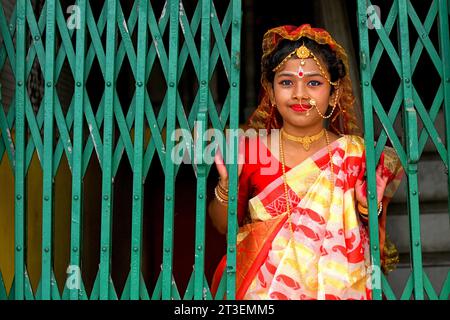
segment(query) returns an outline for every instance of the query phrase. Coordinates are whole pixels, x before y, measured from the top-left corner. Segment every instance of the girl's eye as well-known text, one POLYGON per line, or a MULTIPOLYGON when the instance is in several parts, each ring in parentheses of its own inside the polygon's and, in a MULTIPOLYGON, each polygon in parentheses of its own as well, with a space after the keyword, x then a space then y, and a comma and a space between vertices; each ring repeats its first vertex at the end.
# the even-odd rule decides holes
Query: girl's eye
POLYGON ((309 81, 308 84, 309 85, 314 87, 319 86, 322 84, 321 82, 316 80, 311 80, 313 81, 309 81))
POLYGON ((293 81, 289 80, 285 79, 287 80, 282 80, 278 83, 283 86, 288 86, 292 84, 292 82, 293 81))

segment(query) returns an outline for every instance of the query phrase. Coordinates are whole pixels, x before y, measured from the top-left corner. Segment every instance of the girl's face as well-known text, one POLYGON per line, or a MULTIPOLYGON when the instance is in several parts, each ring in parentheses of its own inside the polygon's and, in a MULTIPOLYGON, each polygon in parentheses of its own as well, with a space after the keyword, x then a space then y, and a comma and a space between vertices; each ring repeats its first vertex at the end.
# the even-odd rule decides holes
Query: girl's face
MULTIPOLYGON (((335 95, 330 96, 330 84, 324 77, 315 61, 311 58, 303 60, 305 64, 301 66, 301 59, 294 58, 286 61, 284 65, 275 73, 273 86, 269 91, 271 101, 277 108, 283 119, 283 123, 284 127, 294 127, 297 129, 317 128, 323 126, 323 119, 319 114, 314 106, 310 104, 310 99, 314 99, 318 108, 322 115, 328 115, 327 110, 335 95)), ((326 77, 331 78, 327 72, 326 77)), ((322 67, 326 73, 326 68, 322 67)))

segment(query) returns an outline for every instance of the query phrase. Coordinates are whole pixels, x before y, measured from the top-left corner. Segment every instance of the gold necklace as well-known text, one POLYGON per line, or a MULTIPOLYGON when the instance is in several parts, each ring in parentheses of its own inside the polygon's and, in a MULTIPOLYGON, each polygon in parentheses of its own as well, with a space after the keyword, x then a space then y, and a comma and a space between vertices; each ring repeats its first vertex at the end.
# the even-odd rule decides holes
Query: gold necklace
POLYGON ((325 129, 321 130, 318 134, 310 136, 304 136, 302 137, 291 135, 285 132, 283 128, 281 130, 282 135, 288 139, 289 140, 301 143, 303 147, 307 152, 309 150, 312 143, 318 140, 323 136, 326 131, 325 129))
MULTIPOLYGON (((290 201, 288 193, 287 182, 285 167, 285 160, 283 144, 282 135, 279 135, 279 145, 280 157, 282 168, 283 179, 285 196, 286 202, 286 211, 288 215, 288 221, 291 233, 291 239, 292 237, 291 243, 293 251, 298 263, 298 257, 294 245, 295 238, 294 237, 294 231, 292 225, 291 210, 290 205, 290 201)), ((330 171, 332 191, 331 194, 331 199, 333 199, 334 191, 335 178, 334 177, 334 169, 331 152, 329 138, 327 130, 324 129, 320 132, 325 133, 325 135, 330 162, 330 171)), ((331 202, 330 205, 331 207, 331 202)))

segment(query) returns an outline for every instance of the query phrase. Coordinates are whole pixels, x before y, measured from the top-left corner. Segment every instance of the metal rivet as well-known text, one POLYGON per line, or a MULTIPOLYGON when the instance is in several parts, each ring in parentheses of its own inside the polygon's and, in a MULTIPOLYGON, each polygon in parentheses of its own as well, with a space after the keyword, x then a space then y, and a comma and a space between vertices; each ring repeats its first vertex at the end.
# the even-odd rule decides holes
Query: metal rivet
POLYGON ((419 246, 420 245, 419 241, 416 241, 415 244, 415 246, 419 246))
POLYGON ((202 250, 202 246, 200 245, 196 248, 201 251, 202 250))
POLYGON ((155 36, 155 40, 159 40, 161 38, 159 36, 155 36))
POLYGON ((21 195, 17 195, 16 197, 19 201, 22 197, 21 195))
POLYGON ((234 215, 235 213, 235 211, 230 211, 230 215, 234 215))
POLYGON ((367 81, 365 81, 364 84, 365 86, 369 86, 369 82, 367 81))
POLYGON ((43 250, 48 253, 49 252, 49 248, 47 247, 43 250))
POLYGON ((104 200, 108 200, 109 199, 108 195, 104 195, 103 199, 104 197, 104 200))
POLYGON ((77 247, 73 247, 72 251, 73 249, 73 252, 77 252, 78 250, 78 248, 77 247))
POLYGON ((81 85, 81 81, 80 83, 79 81, 75 84, 79 87, 81 87, 82 83, 81 85))
POLYGON ((138 87, 141 87, 143 83, 140 81, 138 81, 137 84, 138 87))
POLYGON ((102 247, 102 251, 105 252, 107 251, 107 247, 102 247))
POLYGON ((50 82, 47 82, 47 87, 51 87, 52 86, 52 82, 48 81, 50 82))
POLYGON ((138 248, 136 247, 134 247, 133 250, 134 252, 138 252, 138 248))
POLYGON ((414 195, 418 194, 416 193, 418 192, 414 190, 412 193, 414 195))
POLYGON ((39 41, 40 37, 41 36, 36 36, 34 37, 35 41, 39 41))
POLYGON ((363 18, 361 21, 361 24, 365 24, 366 22, 365 18, 364 20, 363 18))
POLYGON ((233 196, 229 199, 232 201, 236 200, 235 199, 235 197, 233 196))
POLYGON ((18 81, 17 85, 18 83, 18 86, 22 86, 23 82, 22 81, 18 81))
POLYGON ((171 197, 170 196, 166 196, 166 200, 169 201, 171 200, 171 197))
POLYGON ((22 249, 20 245, 16 247, 17 252, 18 251, 22 251, 20 250, 22 249))
POLYGON ((237 87, 237 83, 235 82, 233 82, 232 85, 233 87, 237 87))
POLYGON ((427 34, 425 32, 423 35, 422 33, 422 37, 424 40, 427 36, 427 34))
POLYGON ((108 80, 106 84, 108 88, 109 87, 111 86, 111 82, 109 81, 108 80))
POLYGON ((79 198, 76 194, 73 198, 74 200, 78 200, 79 198))
POLYGON ((46 195, 44 198, 45 201, 48 201, 49 199, 48 195, 47 197, 46 195))
POLYGON ((234 22, 234 25, 237 25, 235 26, 239 25, 239 21, 238 20, 234 20, 233 24, 234 22))
POLYGON ((206 81, 204 80, 202 80, 201 83, 202 85, 206 85, 206 81))
POLYGON ((12 24, 10 24, 9 27, 11 31, 14 30, 14 25, 12 24))
POLYGON ((203 199, 203 195, 201 193, 199 196, 200 199, 203 199))
POLYGON ((234 248, 229 248, 229 252, 234 252, 234 248))
POLYGON ((370 197, 371 199, 375 199, 375 195, 372 194, 370 197))
POLYGON ((165 248, 165 252, 168 253, 170 252, 170 248, 165 248))
POLYGON ((450 78, 448 78, 447 77, 446 82, 449 82, 450 84, 450 78))
POLYGON ((174 82, 170 82, 169 85, 170 87, 174 87, 175 86, 174 82))
POLYGON ((139 200, 139 196, 137 195, 135 195, 134 198, 135 200, 139 200))
POLYGON ((410 79, 408 78, 406 78, 405 81, 406 83, 410 83, 410 79))
POLYGON ((378 248, 375 244, 373 247, 373 251, 374 249, 375 251, 379 249, 378 248))

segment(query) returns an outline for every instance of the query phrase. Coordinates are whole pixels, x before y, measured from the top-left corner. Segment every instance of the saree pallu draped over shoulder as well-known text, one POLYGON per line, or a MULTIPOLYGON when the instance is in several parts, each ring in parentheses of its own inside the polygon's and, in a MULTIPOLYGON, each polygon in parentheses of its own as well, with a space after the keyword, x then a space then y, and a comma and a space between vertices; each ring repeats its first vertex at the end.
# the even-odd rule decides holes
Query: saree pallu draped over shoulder
MULTIPOLYGON (((238 233, 236 282, 237 288, 236 299, 371 299, 370 259, 369 238, 367 226, 361 222, 357 213, 354 187, 365 160, 364 141, 360 136, 345 135, 330 144, 334 171, 334 186, 331 178, 329 153, 327 148, 322 149, 286 173, 288 196, 291 203, 291 213, 290 220, 286 212, 286 200, 283 177, 279 177, 266 186, 264 190, 249 200, 248 207, 252 222, 241 227, 238 233)), ((394 152, 387 147, 381 156, 379 165, 384 166, 383 171, 389 178, 383 199, 383 211, 379 220, 380 249, 384 247, 386 210, 389 201, 399 186, 403 172, 399 161, 394 152)))

